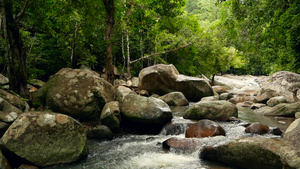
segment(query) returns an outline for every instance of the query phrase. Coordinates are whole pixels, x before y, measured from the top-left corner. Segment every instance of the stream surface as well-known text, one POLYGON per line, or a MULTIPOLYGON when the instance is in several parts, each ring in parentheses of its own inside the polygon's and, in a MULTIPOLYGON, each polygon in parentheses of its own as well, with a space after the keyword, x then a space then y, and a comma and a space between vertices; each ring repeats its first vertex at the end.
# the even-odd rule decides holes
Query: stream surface
MULTIPOLYGON (((240 137, 253 136, 253 134, 248 134, 244 132, 245 128, 238 123, 230 122, 218 122, 226 130, 226 136, 219 136, 207 138, 194 138, 197 139, 201 139, 201 146, 199 146, 198 150, 193 152, 183 152, 178 150, 172 149, 168 152, 164 151, 161 144, 164 141, 172 137, 184 138, 185 134, 175 135, 164 135, 165 131, 163 129, 160 135, 134 135, 130 134, 118 136, 111 141, 105 141, 89 140, 88 143, 90 153, 87 159, 78 163, 67 165, 51 167, 51 169, 159 169, 157 168, 166 169, 235 169, 230 167, 205 161, 199 158, 199 150, 205 146, 217 145, 226 143, 240 137)), ((272 117, 268 117, 254 113, 250 108, 239 107, 239 119, 243 120, 243 122, 260 122, 270 126, 271 127, 279 127, 284 130, 293 120, 287 120, 279 121, 272 117)), ((192 103, 188 106, 184 107, 171 107, 174 118, 171 122, 183 124, 182 127, 188 127, 185 125, 191 121, 182 118, 183 112, 194 103, 192 103)), ((266 134, 262 136, 256 134, 255 137, 278 137, 270 134, 266 134)))

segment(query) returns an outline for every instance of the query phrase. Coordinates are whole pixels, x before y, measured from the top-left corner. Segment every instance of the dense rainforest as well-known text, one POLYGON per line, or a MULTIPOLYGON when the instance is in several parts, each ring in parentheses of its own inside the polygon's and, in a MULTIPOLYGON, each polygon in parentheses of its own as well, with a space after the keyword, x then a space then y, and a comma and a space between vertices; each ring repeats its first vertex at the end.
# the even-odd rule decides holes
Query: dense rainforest
POLYGON ((180 73, 194 76, 202 74, 208 76, 220 73, 251 74, 255 75, 270 74, 277 71, 286 70, 300 73, 300 0, 294 0, 158 0, 46 0, 0 0, 1 13, 0 18, 1 35, 0 42, 0 72, 8 77, 11 89, 25 98, 27 94, 26 87, 29 79, 40 79, 45 81, 63 67, 79 68, 82 64, 102 74, 105 72, 107 80, 111 82, 118 76, 125 78, 136 76, 141 69, 154 64, 163 63, 175 64, 180 73))

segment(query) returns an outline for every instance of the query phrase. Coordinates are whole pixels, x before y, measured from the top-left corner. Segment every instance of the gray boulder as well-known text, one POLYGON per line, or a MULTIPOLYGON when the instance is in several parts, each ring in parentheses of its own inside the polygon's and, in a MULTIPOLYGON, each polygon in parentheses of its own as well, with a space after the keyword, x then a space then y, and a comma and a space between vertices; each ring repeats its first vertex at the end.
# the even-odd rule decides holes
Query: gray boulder
POLYGON ((227 121, 230 117, 234 116, 237 117, 238 115, 238 111, 237 107, 233 104, 229 102, 225 101, 201 101, 195 104, 187 110, 185 111, 184 118, 187 119, 197 120, 206 119, 221 121, 227 121))
POLYGON ((278 94, 275 90, 269 89, 265 89, 263 88, 256 97, 255 96, 254 102, 259 103, 267 103, 268 100, 273 97, 278 96, 278 94))
POLYGON ((264 109, 266 110, 262 113, 265 115, 274 116, 282 116, 295 117, 295 113, 300 111, 300 102, 295 102, 297 103, 282 103, 268 109, 264 109))
POLYGON ((121 113, 126 120, 142 124, 164 124, 172 120, 172 115, 171 111, 169 107, 166 103, 159 99, 152 97, 146 97, 131 93, 127 95, 126 95, 123 100, 124 101, 120 102, 120 107, 121 113))
POLYGON ((181 92, 173 92, 169 93, 160 97, 160 99, 167 103, 170 106, 182 106, 189 105, 189 102, 181 92))
POLYGON ((300 141, 299 143, 300 135, 300 119, 297 119, 288 127, 283 136, 283 142, 284 142, 286 146, 282 146, 280 150, 281 154, 282 161, 285 161, 289 167, 290 166, 292 168, 300 168, 300 141))
POLYGON ((270 98, 267 102, 267 104, 269 107, 273 107, 281 103, 286 103, 286 100, 284 96, 276 96, 278 97, 274 97, 270 98))
POLYGON ((119 102, 120 104, 120 109, 122 117, 122 128, 128 129, 131 131, 137 132, 143 134, 156 134, 160 132, 166 123, 171 121, 172 117, 173 117, 169 106, 164 102, 160 99, 152 97, 146 97, 138 95, 134 93, 130 93, 125 95, 123 100, 119 102))
POLYGON ((120 130, 121 115, 120 113, 119 102, 115 101, 114 101, 106 104, 103 109, 100 118, 100 122, 101 124, 106 126, 110 128, 113 132, 119 132, 120 130))
POLYGON ((47 106, 54 111, 69 115, 75 118, 82 120, 95 120, 99 119, 101 111, 105 104, 109 102, 114 100, 114 87, 110 83, 105 80, 97 73, 88 69, 76 69, 64 68, 51 77, 49 81, 41 88, 34 94, 34 102, 47 106))
POLYGON ((2 102, 6 102, 2 104, 7 104, 7 103, 11 105, 12 106, 5 105, 0 106, 1 108, 2 106, 2 111, 6 112, 8 112, 12 110, 10 109, 14 109, 16 108, 20 110, 21 112, 25 112, 29 110, 29 106, 25 100, 2 89, 0 89, 0 98, 2 98, 0 102, 0 105, 2 102), (7 107, 8 109, 7 111, 5 110, 5 106, 7 106, 7 107), (11 107, 15 107, 13 108, 11 108, 11 107), (10 107, 9 109, 8 107, 10 107))
POLYGON ((298 74, 286 71, 279 71, 281 72, 274 73, 272 76, 268 77, 265 78, 259 81, 259 84, 261 88, 276 91, 277 94, 278 92, 278 95, 283 96, 285 97, 288 103, 290 103, 295 102, 299 100, 296 95, 297 90, 300 88, 300 75, 298 74))
POLYGON ((14 159, 22 158, 37 166, 44 167, 57 164, 70 163, 80 160, 86 157, 88 152, 86 144, 86 140, 87 140, 84 127, 78 122, 69 116, 61 114, 46 112, 29 112, 21 114, 19 117, 8 129, 1 139, 1 150, 6 153, 8 152, 14 156, 14 159))
POLYGON ((170 64, 170 65, 159 64, 152 66, 148 67, 141 70, 139 74, 139 89, 143 89, 148 91, 151 94, 155 93, 156 94, 163 95, 171 92, 178 91, 183 93, 188 100, 193 101, 199 101, 203 97, 210 96, 214 95, 212 88, 208 82, 201 78, 192 77, 181 75, 177 70, 174 65, 170 64))
POLYGON ((214 147, 208 147, 203 149, 200 154, 200 158, 207 160, 221 163, 233 166, 249 169, 282 169, 284 165, 281 161, 280 154, 280 148, 283 144, 279 141, 275 139, 264 138, 254 137, 249 138, 244 138, 237 140, 231 142, 227 144, 214 147))

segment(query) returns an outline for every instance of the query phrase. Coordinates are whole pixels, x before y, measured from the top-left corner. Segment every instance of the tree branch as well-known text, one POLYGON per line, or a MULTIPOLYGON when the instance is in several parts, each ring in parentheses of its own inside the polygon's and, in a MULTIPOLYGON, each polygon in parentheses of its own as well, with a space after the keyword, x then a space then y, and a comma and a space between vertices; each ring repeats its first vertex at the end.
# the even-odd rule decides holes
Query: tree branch
POLYGON ((20 12, 17 16, 16 19, 16 23, 20 23, 19 22, 24 16, 25 12, 28 7, 29 3, 30 0, 26 0, 22 10, 20 12))
POLYGON ((194 43, 188 43, 187 45, 181 46, 177 48, 166 51, 159 53, 155 53, 148 55, 145 56, 135 60, 131 61, 130 62, 131 65, 133 63, 141 60, 144 59, 155 56, 168 53, 173 52, 178 50, 189 46, 193 44, 194 43))

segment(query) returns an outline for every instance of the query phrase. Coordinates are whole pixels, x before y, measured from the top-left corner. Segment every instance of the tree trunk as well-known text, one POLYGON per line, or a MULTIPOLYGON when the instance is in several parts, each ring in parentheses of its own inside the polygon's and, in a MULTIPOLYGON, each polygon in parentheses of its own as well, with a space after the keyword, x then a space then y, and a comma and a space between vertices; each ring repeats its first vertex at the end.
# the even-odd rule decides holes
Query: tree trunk
POLYGON ((130 51, 129 36, 129 31, 127 27, 126 29, 126 36, 127 50, 127 79, 130 79, 131 78, 131 74, 130 59, 130 51))
POLYGON ((1 0, 1 9, 3 20, 3 28, 4 36, 6 43, 6 55, 8 62, 8 75, 10 88, 15 92, 25 98, 28 98, 29 94, 29 92, 27 89, 27 72, 26 63, 27 61, 26 54, 22 40, 20 34, 18 24, 13 16, 12 8, 13 4, 13 1, 9 0, 1 0))
POLYGON ((123 76, 125 72, 123 71, 125 71, 126 61, 125 53, 124 48, 124 35, 122 30, 122 49, 123 63, 123 67, 122 68, 123 76))
POLYGON ((107 14, 108 19, 107 24, 106 36, 107 46, 107 50, 106 67, 105 72, 107 81, 111 83, 112 84, 114 80, 114 74, 113 59, 112 50, 111 35, 115 21, 114 23, 114 12, 115 8, 114 4, 114 0, 102 0, 105 6, 107 14))

